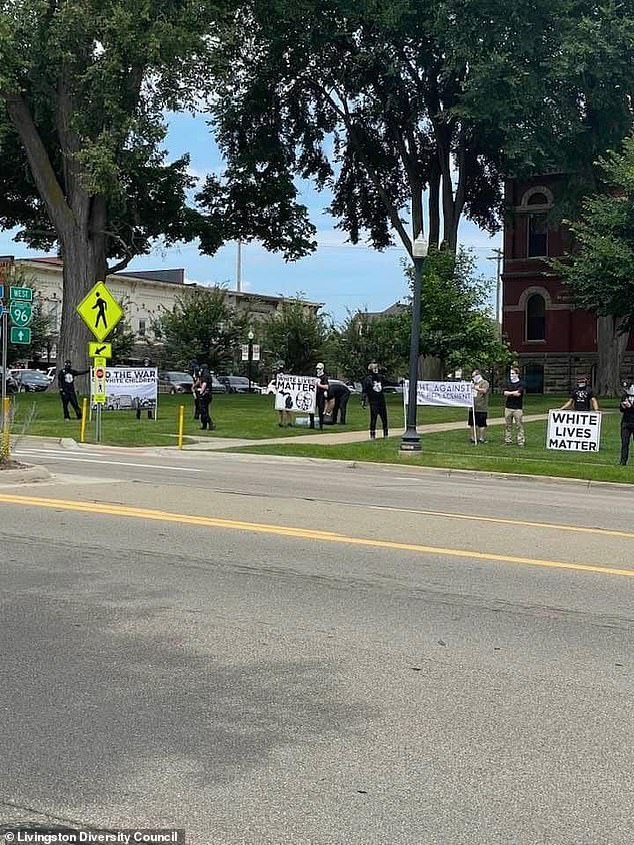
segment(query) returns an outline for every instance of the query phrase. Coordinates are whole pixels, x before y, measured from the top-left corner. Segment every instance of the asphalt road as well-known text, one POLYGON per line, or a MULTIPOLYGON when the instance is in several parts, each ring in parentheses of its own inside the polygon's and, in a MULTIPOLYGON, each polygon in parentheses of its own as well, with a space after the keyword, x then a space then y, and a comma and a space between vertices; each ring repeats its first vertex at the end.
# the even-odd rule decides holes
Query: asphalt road
POLYGON ((192 845, 335 843, 624 845, 632 842, 634 545, 630 491, 577 485, 451 477, 393 468, 247 456, 90 448, 71 451, 29 441, 21 446, 23 458, 48 466, 55 476, 46 483, 0 488, 1 663, 0 822, 104 828, 183 826, 192 845))

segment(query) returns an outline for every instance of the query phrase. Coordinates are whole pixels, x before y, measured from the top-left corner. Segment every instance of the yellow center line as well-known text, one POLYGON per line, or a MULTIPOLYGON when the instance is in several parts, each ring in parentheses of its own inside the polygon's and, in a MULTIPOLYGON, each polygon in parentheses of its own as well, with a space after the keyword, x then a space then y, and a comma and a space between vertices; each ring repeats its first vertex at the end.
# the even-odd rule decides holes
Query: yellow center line
POLYGON ((629 539, 634 539, 634 532, 629 532, 598 527, 577 526, 566 524, 539 522, 500 517, 491 517, 478 515, 464 514, 388 506, 374 505, 368 505, 369 510, 377 510, 458 520, 479 522, 544 529, 549 529, 567 532, 593 534, 629 539))
POLYGON ((560 561, 448 548, 378 539, 354 537, 331 532, 293 527, 176 513, 150 509, 110 504, 0 494, 0 502, 25 506, 71 511, 96 515, 105 515, 242 531, 343 544, 442 556, 461 559, 485 561, 587 572, 626 577, 634 577, 634 570, 560 561))

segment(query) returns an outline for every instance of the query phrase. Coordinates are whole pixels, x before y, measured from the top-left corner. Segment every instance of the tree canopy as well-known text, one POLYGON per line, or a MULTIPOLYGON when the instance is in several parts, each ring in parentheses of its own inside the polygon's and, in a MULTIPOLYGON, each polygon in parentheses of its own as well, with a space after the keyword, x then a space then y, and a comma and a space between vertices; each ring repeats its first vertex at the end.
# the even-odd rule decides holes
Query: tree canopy
POLYGON ((409 251, 427 216, 430 244, 457 250, 459 222, 463 214, 490 232, 499 226, 502 172, 518 173, 571 166, 590 169, 596 155, 624 134, 630 123, 632 16, 623 15, 623 4, 598 4, 583 0, 518 0, 505 9, 487 0, 351 0, 250 0, 239 7, 236 38, 225 47, 230 72, 216 101, 215 120, 220 146, 228 161, 225 208, 240 207, 243 194, 269 179, 285 188, 280 199, 287 216, 305 218, 290 184, 293 175, 313 179, 319 187, 330 186, 334 195, 329 209, 353 243, 367 234, 376 248, 385 248, 396 233, 409 251))
POLYGON ((630 332, 634 326, 634 137, 625 140, 621 152, 612 152, 599 162, 603 189, 585 199, 580 217, 570 224, 575 236, 575 248, 566 260, 556 262, 557 269, 561 272, 577 305, 599 314, 598 331, 599 366, 597 373, 599 392, 605 395, 616 395, 620 388, 620 365, 630 332))
POLYGON ((217 372, 224 372, 232 363, 248 331, 249 314, 236 312, 227 304, 225 291, 220 286, 206 289, 199 288, 188 291, 178 298, 172 310, 166 311, 153 323, 152 328, 156 339, 163 344, 162 357, 168 364, 188 370, 191 362, 195 360, 217 372))
POLYGON ((299 374, 312 374, 318 361, 323 361, 329 368, 332 362, 332 346, 328 343, 332 335, 332 326, 325 315, 314 311, 299 294, 297 298, 284 300, 277 312, 270 315, 262 325, 264 340, 264 346, 270 364, 280 363, 288 373, 299 374))

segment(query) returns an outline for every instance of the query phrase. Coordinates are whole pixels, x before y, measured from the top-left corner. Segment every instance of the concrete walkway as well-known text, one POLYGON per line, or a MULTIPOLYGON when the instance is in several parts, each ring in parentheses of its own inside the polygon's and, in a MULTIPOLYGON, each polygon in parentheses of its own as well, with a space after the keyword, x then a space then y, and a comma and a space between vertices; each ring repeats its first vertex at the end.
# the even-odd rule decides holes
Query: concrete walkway
MULTIPOLYGON (((208 451, 243 447, 247 446, 299 444, 304 445, 320 445, 324 446, 363 442, 368 440, 368 430, 356 430, 354 431, 338 431, 295 436, 263 439, 246 439, 211 437, 207 438, 197 437, 188 437, 196 442, 184 446, 185 450, 202 451, 208 451)), ((464 430, 466 436, 468 432, 466 420, 460 421, 422 425, 417 428, 421 434, 427 434, 447 431, 464 430)), ((535 414, 524 416, 524 423, 548 420, 548 414, 535 414)), ((489 427, 498 427, 504 425, 504 417, 488 419, 489 427)), ((403 431, 400 425, 392 432, 395 436, 403 431)))

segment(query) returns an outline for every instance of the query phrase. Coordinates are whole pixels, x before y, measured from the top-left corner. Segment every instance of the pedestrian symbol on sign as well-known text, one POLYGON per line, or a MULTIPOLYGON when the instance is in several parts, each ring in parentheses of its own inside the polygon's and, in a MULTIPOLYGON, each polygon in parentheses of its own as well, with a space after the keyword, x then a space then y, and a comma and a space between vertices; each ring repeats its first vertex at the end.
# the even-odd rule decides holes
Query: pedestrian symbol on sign
POLYGON ((95 323, 95 328, 98 328, 100 320, 102 320, 104 330, 107 329, 106 311, 108 306, 106 300, 101 297, 100 292, 97 292, 95 304, 92 306, 92 310, 97 310, 97 315, 95 323))

